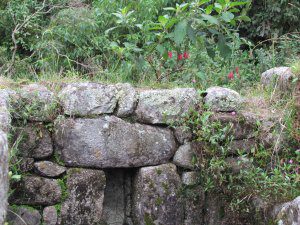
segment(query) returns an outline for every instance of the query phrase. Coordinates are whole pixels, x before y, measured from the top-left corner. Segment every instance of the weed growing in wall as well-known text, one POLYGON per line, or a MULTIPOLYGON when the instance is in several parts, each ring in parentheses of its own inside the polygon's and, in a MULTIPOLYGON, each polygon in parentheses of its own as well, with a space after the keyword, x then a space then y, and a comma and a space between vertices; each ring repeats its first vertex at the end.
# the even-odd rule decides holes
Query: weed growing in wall
MULTIPOLYGON (((184 126, 192 132, 194 149, 197 159, 197 164, 199 167, 199 183, 207 194, 212 193, 222 193, 229 197, 229 209, 233 212, 237 210, 242 214, 252 216, 250 212, 253 212, 253 203, 254 199, 259 199, 268 204, 266 208, 273 204, 290 200, 300 195, 300 175, 299 171, 300 151, 296 149, 291 138, 282 146, 280 151, 275 151, 274 146, 267 148, 261 144, 258 136, 259 132, 255 132, 256 136, 257 147, 253 147, 250 152, 242 149, 233 155, 230 151, 230 146, 234 138, 232 134, 234 127, 231 123, 224 124, 217 121, 212 120, 213 113, 208 111, 202 112, 192 110, 177 125, 184 126), (231 161, 232 157, 238 161, 231 161)), ((292 123, 292 119, 288 118, 285 124, 292 123)), ((281 134, 289 137, 288 130, 281 134)))

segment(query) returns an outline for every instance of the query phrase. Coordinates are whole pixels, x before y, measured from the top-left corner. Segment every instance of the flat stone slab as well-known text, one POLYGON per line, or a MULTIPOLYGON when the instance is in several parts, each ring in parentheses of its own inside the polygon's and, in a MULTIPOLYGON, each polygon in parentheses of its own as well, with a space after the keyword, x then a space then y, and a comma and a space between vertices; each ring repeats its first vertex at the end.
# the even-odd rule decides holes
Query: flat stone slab
POLYGON ((58 96, 62 105, 65 114, 70 115, 84 116, 91 115, 97 115, 104 114, 113 113, 117 105, 118 100, 117 95, 117 88, 113 85, 105 85, 97 83, 73 83, 66 85, 61 91, 58 96))
POLYGON ((23 206, 19 206, 21 207, 13 208, 11 206, 6 219, 8 223, 8 224, 13 225, 25 225, 23 224, 30 225, 40 225, 41 223, 41 218, 42 218, 38 210, 37 210, 33 208, 23 206))
POLYGON ((175 89, 153 90, 148 90, 140 91, 139 96, 139 100, 136 111, 137 120, 144 123, 155 124, 166 124, 174 122, 191 109, 195 109, 196 105, 199 105, 199 96, 196 90, 192 88, 179 88, 175 89))
POLYGON ((104 172, 100 170, 82 169, 78 168, 74 168, 67 171, 67 180, 68 196, 65 202, 62 203, 61 210, 61 224, 68 225, 88 225, 86 224, 93 225, 101 224, 102 216, 103 205, 104 195, 104 191, 106 184, 106 180, 104 172))
POLYGON ((57 121, 54 132, 56 145, 61 153, 62 159, 66 165, 73 166, 77 166, 101 168, 136 167, 166 163, 174 154, 176 150, 176 146, 175 139, 170 129, 132 123, 127 122, 114 116, 104 116, 94 119, 68 119, 57 121))
POLYGON ((13 183, 11 187, 14 191, 9 198, 9 202, 15 204, 36 205, 40 205, 45 206, 54 205, 60 202, 61 198, 61 188, 57 180, 44 178, 35 176, 23 176, 20 182, 13 183))
POLYGON ((64 173, 66 170, 66 168, 50 161, 42 161, 34 163, 34 166, 35 170, 39 175, 49 177, 57 177, 64 173))
POLYGON ((134 224, 145 225, 152 224, 175 225, 183 225, 184 216, 183 203, 178 193, 181 186, 181 180, 176 170, 176 166, 172 164, 163 164, 163 165, 140 168, 134 180, 133 203, 133 209, 132 213, 134 221, 134 224))

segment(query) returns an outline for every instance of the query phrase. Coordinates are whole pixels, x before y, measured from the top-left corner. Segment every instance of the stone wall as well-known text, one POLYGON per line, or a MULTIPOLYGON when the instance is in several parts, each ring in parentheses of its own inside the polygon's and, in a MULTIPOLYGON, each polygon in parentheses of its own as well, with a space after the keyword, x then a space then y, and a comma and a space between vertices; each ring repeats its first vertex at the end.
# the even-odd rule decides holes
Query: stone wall
MULTIPOLYGON (((9 198, 10 209, 6 219, 12 224, 38 224, 51 225, 62 224, 95 225, 99 224, 116 225, 150 225, 154 224, 173 225, 182 225, 221 224, 224 219, 221 212, 222 200, 217 196, 205 196, 203 189, 199 186, 194 190, 195 196, 183 198, 180 193, 182 186, 191 187, 197 184, 197 168, 192 161, 199 148, 192 140, 192 134, 181 126, 173 129, 167 125, 178 120, 191 109, 202 110, 204 103, 215 112, 213 119, 225 124, 233 123, 232 134, 234 138, 228 158, 233 163, 233 169, 238 169, 237 149, 249 150, 258 143, 269 144, 274 137, 263 137, 259 141, 255 135, 257 119, 263 120, 253 114, 239 109, 243 101, 239 94, 229 89, 216 87, 208 89, 202 99, 194 88, 181 88, 169 90, 146 90, 136 89, 128 84, 106 85, 94 83, 74 83, 63 85, 57 93, 37 84, 27 85, 16 91, 6 91, 11 103, 15 139, 22 137, 18 143, 18 165, 23 174, 21 180, 11 182, 12 193, 9 198)), ((0 132, 0 155, 7 152, 7 147, 3 148, 3 139, 0 132)), ((2 164, 5 168, 0 167, 0 177, 7 174, 7 164, 2 164)), ((3 217, 2 202, 0 202, 0 225, 3 217)), ((0 198, 3 183, 6 189, 5 183, 0 182, 0 198)), ((268 120, 265 127, 268 133, 268 124, 273 122, 268 120)), ((0 114, 4 121, 10 121, 0 114)), ((8 126, 3 126, 6 131, 8 126)))

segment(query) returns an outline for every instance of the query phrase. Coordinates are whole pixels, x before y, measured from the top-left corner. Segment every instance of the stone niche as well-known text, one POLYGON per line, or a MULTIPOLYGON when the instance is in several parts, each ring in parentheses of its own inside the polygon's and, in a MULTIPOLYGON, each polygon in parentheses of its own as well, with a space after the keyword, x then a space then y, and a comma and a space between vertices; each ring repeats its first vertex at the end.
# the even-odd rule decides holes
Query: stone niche
MULTIPOLYGON (((192 163, 192 158, 197 152, 192 140, 192 133, 182 128, 171 129, 167 125, 178 120, 191 109, 201 110, 204 99, 200 99, 196 90, 191 88, 180 88, 168 90, 138 90, 128 84, 106 85, 95 83, 72 83, 63 85, 59 92, 55 93, 43 86, 35 84, 25 86, 17 91, 7 91, 6 96, 10 96, 11 105, 13 109, 12 120, 14 143, 18 143, 18 153, 15 161, 22 173, 22 179, 10 183, 12 191, 8 200, 10 206, 5 220, 10 224, 45 225, 184 225, 221 224, 220 209, 213 204, 209 204, 203 190, 197 181, 197 169, 192 163), (183 197, 181 191, 183 186, 188 187, 195 193, 194 197, 183 197)), ((205 97, 216 113, 214 119, 226 123, 234 123, 235 141, 230 154, 234 156, 239 148, 256 144, 253 138, 254 126, 249 122, 239 123, 239 117, 231 113, 241 101, 240 96, 234 92, 231 98, 220 98, 220 92, 228 92, 228 89, 217 88, 205 97)), ((0 206, 0 222, 3 215, 1 201, 0 206)), ((0 196, 6 187, 2 187, 0 181, 0 196)), ((0 148, 4 142, 0 137, 0 148)), ((0 166, 1 170, 8 170, 0 166)))

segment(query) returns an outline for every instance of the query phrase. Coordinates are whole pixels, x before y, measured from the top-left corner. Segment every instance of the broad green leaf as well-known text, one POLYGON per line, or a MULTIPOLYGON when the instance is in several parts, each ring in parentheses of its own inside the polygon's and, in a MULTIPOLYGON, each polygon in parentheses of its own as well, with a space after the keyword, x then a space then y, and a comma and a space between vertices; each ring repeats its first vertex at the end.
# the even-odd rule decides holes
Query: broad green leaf
POLYGON ((231 14, 233 13, 226 11, 228 12, 224 12, 221 14, 221 18, 226 22, 230 22, 233 18, 234 20, 234 14, 231 14))
POLYGON ((164 26, 165 26, 169 19, 168 20, 167 16, 159 16, 158 19, 159 23, 160 23, 164 26))
POLYGON ((249 16, 244 15, 240 16, 236 18, 242 21, 249 22, 252 20, 248 17, 249 16))
POLYGON ((218 19, 210 15, 204 14, 202 14, 202 17, 210 23, 212 24, 219 25, 219 23, 218 19))
POLYGON ((166 7, 162 9, 165 9, 163 10, 172 11, 176 11, 176 9, 172 7, 166 7))
POLYGON ((174 40, 177 45, 180 45, 183 41, 187 33, 187 22, 188 21, 184 20, 180 22, 176 25, 174 32, 174 40))
POLYGON ((206 7, 205 12, 205 13, 209 15, 210 14, 212 13, 214 6, 212 5, 210 5, 206 7))
POLYGON ((221 33, 218 38, 219 38, 218 43, 217 42, 218 49, 220 52, 221 57, 225 58, 224 59, 228 58, 231 54, 231 50, 229 46, 226 43, 226 41, 223 35, 221 33))
POLYGON ((170 19, 169 20, 165 26, 166 29, 170 29, 168 28, 174 27, 172 26, 178 22, 178 19, 176 18, 172 18, 170 19))
POLYGON ((230 8, 233 7, 239 6, 242 5, 248 4, 248 2, 231 2, 229 6, 230 8))

